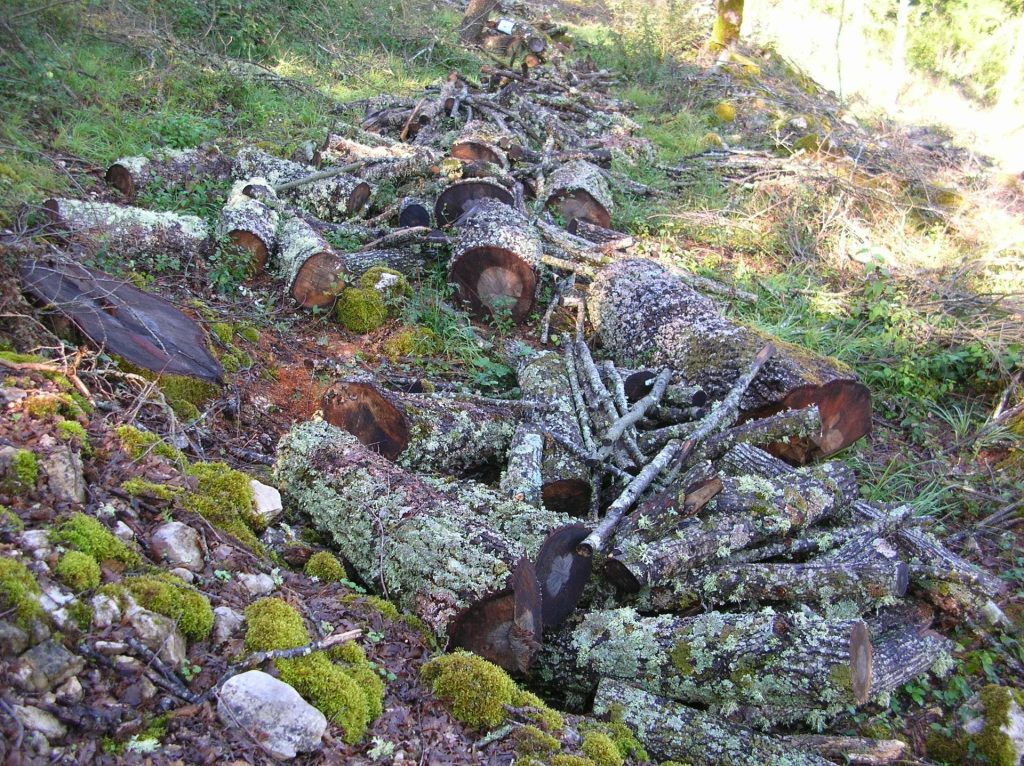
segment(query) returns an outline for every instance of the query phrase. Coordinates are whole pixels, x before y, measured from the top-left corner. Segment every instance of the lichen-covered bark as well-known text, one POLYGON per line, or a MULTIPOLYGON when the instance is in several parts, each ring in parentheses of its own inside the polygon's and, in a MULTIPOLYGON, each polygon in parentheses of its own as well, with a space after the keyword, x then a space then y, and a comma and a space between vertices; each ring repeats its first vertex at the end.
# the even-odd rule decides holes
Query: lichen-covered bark
POLYGON ((434 216, 437 227, 446 227, 458 220, 469 207, 485 199, 496 199, 511 207, 514 201, 511 191, 495 181, 486 179, 475 179, 471 178, 454 182, 445 187, 437 197, 434 208, 434 216))
POLYGON ((44 206, 53 224, 59 227, 61 236, 71 241, 80 242, 93 249, 103 248, 109 255, 128 261, 140 257, 166 256, 184 260, 200 258, 209 252, 211 245, 210 232, 204 220, 196 216, 166 212, 159 212, 107 203, 54 198, 46 201, 44 206))
POLYGON ((716 716, 634 687, 622 681, 608 678, 601 680, 594 703, 594 709, 598 714, 611 713, 621 714, 623 722, 630 726, 651 756, 659 760, 672 759, 698 766, 833 766, 831 762, 819 756, 748 728, 729 723, 716 716))
POLYGON ((481 120, 472 120, 465 124, 451 148, 450 156, 465 160, 481 160, 492 163, 504 171, 508 169, 509 165, 507 155, 499 146, 500 134, 491 124, 481 120))
POLYGON ((621 250, 625 250, 633 246, 635 242, 633 236, 603 227, 577 217, 569 227, 569 232, 595 244, 601 252, 608 253, 621 250))
POLYGON ((710 50, 717 51, 734 45, 738 42, 742 23, 744 4, 744 0, 716 0, 716 17, 709 42, 710 50))
POLYGON ((285 282, 287 293, 303 307, 309 308, 331 304, 344 286, 345 265, 343 259, 335 254, 327 241, 307 223, 298 217, 287 217, 280 223, 278 266, 279 273, 285 282))
POLYGON ((516 430, 509 447, 507 465, 501 479, 501 490, 509 496, 534 505, 541 505, 543 480, 541 468, 543 460, 544 444, 544 437, 537 427, 530 424, 520 424, 516 430))
POLYGON ((873 698, 886 694, 932 669, 943 676, 953 664, 951 655, 954 645, 952 641, 931 630, 922 629, 915 625, 905 625, 873 639, 873 671, 871 681, 870 693, 873 698))
POLYGON ((459 612, 489 594, 502 590, 517 560, 536 554, 521 542, 496 532, 486 513, 458 501, 368 449, 353 436, 324 422, 307 422, 294 427, 279 443, 275 477, 288 505, 308 515, 318 531, 330 539, 363 581, 421 618, 442 639, 447 637, 448 626, 459 612))
MULTIPOLYGON (((524 397, 539 404, 536 421, 542 429, 556 434, 583 449, 583 441, 573 402, 567 373, 562 355, 552 351, 542 351, 521 356, 517 363, 517 381, 524 397)), ((573 504, 575 513, 582 513, 589 507, 590 489, 590 469, 578 456, 547 434, 544 439, 544 451, 540 468, 543 493, 546 501, 553 502, 574 494, 563 490, 570 489, 576 494, 576 500, 573 504)))
POLYGON ((342 254, 346 272, 353 278, 357 278, 374 266, 382 266, 399 272, 408 277, 413 278, 421 276, 427 265, 427 258, 417 249, 410 249, 389 248, 365 251, 355 251, 342 254))
POLYGON ((770 340, 776 348, 776 354, 765 364, 741 401, 742 409, 747 410, 779 401, 796 388, 809 384, 819 385, 835 379, 854 379, 853 371, 837 361, 825 358, 791 344, 784 343, 724 317, 712 301, 696 292, 664 267, 647 260, 623 259, 605 267, 592 285, 588 294, 588 312, 607 351, 617 364, 648 367, 667 366, 688 382, 701 386, 713 400, 726 394, 758 351, 770 340))
POLYGON ((584 160, 574 160, 564 164, 552 173, 548 180, 544 206, 548 209, 561 213, 567 222, 577 218, 604 228, 609 226, 613 205, 610 190, 599 168, 584 160))
POLYGON ((183 150, 164 148, 153 152, 149 157, 137 156, 120 158, 109 167, 106 174, 106 182, 120 190, 129 201, 134 201, 135 197, 151 183, 160 182, 183 184, 204 180, 223 181, 231 177, 231 161, 214 146, 202 146, 183 150))
POLYGON ((221 214, 217 230, 220 235, 226 237, 238 246, 249 250, 252 254, 251 274, 255 275, 261 273, 265 267, 270 256, 276 249, 279 213, 261 201, 245 194, 243 189, 253 184, 259 184, 265 187, 269 185, 265 179, 255 178, 236 182, 233 186, 221 214))
MULTIPOLYGON (((857 619, 826 619, 809 612, 776 612, 770 608, 739 614, 712 612, 686 618, 669 615, 640 617, 633 609, 625 608, 587 614, 573 635, 573 645, 577 653, 577 665, 590 667, 598 677, 621 679, 647 691, 701 707, 727 719, 737 706, 793 707, 796 712, 790 721, 799 721, 802 711, 813 709, 825 717, 865 701, 870 673, 870 644, 865 624, 857 619), (853 651, 866 644, 866 656, 853 651)), ((769 725, 787 722, 774 711, 769 725)))
MULTIPOLYGON (((357 213, 372 192, 367 183, 351 175, 340 174, 301 185, 282 192, 282 198, 292 202, 305 211, 323 220, 334 222, 342 221, 357 213)), ((274 187, 307 177, 317 172, 315 168, 272 156, 253 148, 244 148, 236 155, 233 165, 233 173, 236 178, 243 179, 257 176, 265 178, 274 187)))

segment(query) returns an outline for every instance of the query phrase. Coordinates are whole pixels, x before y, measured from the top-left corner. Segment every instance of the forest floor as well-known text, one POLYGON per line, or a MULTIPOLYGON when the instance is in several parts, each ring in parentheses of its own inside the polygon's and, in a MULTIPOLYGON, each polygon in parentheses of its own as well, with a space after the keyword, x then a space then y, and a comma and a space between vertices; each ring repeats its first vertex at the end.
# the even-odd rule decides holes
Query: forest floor
MULTIPOLYGON (((866 500, 913 505, 917 517, 952 540, 956 551, 1000 574, 1011 586, 1004 610, 1017 624, 1006 631, 978 633, 970 624, 941 626, 959 644, 949 677, 925 676, 894 693, 888 703, 849 711, 831 731, 908 740, 916 763, 929 763, 926 742, 934 732, 952 731, 959 707, 987 683, 1019 685, 1024 654, 1024 417, 1021 413, 1024 352, 1024 177, 1006 177, 943 128, 857 120, 833 97, 771 50, 748 49, 722 64, 700 52, 708 21, 698 13, 669 17, 660 3, 565 3, 546 4, 551 15, 569 25, 574 51, 620 78, 612 93, 636 106, 633 115, 657 149, 656 162, 615 168, 665 193, 652 200, 616 191, 612 227, 635 235, 637 254, 655 254, 756 296, 723 300, 731 317, 850 364, 873 392, 875 415, 872 433, 839 456, 855 466, 866 500), (745 169, 698 161, 681 185, 662 169, 723 145, 752 152, 745 169)), ((61 340, 45 309, 30 306, 18 291, 18 262, 52 248, 40 201, 54 195, 118 201, 102 180, 108 163, 162 146, 183 148, 210 141, 228 150, 252 144, 282 157, 362 114, 352 103, 385 93, 415 96, 453 70, 472 80, 486 57, 457 44, 458 7, 421 0, 371 3, 292 0, 280 27, 266 23, 284 13, 277 2, 123 1, 106 3, 10 4, 0 22, 0 248, 0 339, 7 360, 52 366, 5 370, 0 396, 11 413, 23 397, 55 402, 0 422, 0 446, 44 452, 67 439, 83 457, 89 509, 111 508, 140 542, 170 518, 200 526, 208 556, 195 578, 212 603, 242 610, 252 595, 238 574, 270 574, 274 593, 295 605, 324 633, 361 628, 361 645, 386 684, 384 711, 357 745, 328 737, 322 752, 298 757, 300 763, 509 763, 514 755, 508 738, 477 748, 477 734, 455 721, 419 678, 419 666, 436 651, 418 630, 351 582, 324 583, 235 545, 176 499, 138 499, 121 488, 132 477, 189 488, 187 461, 147 454, 138 459, 115 430, 127 422, 166 436, 169 415, 148 403, 152 389, 124 377, 110 357, 89 352, 74 367, 103 407, 82 408, 71 398, 67 374, 76 349, 61 340), (228 64, 237 59, 258 61, 277 77, 239 80, 228 64)), ((334 378, 352 372, 431 379, 494 395, 509 395, 516 379, 497 351, 510 336, 536 342, 540 323, 474 322, 454 304, 442 270, 426 276, 398 317, 366 336, 347 333, 329 315, 294 310, 270 276, 250 283, 228 254, 219 252, 205 263, 166 259, 119 262, 93 252, 88 263, 171 300, 209 329, 214 350, 237 361, 224 389, 183 422, 188 461, 220 461, 268 483, 276 442, 293 424, 312 417, 334 378), (440 352, 419 356, 389 355, 388 339, 417 325, 441 338, 440 352)), ((156 694, 132 670, 93 658, 74 701, 28 696, 71 728, 41 752, 7 714, 0 717, 8 762, 273 763, 254 739, 222 729, 211 703, 188 704, 179 687, 199 693, 212 685, 244 647, 237 633, 223 644, 191 642, 185 674, 156 694), (156 753, 137 744, 157 740, 156 753)), ((0 551, 23 547, 20 529, 47 530, 69 509, 48 483, 4 493, 15 518, 0 517, 0 551)), ((202 184, 150 191, 139 204, 216 219, 228 185, 202 184)), ((77 627, 72 620, 60 631, 75 641, 126 641, 126 626, 77 627)), ((571 332, 572 316, 556 313, 554 332, 571 332)), ((57 555, 44 541, 33 555, 46 562, 57 555)), ((4 690, 2 711, 27 700, 4 690)), ((508 3, 507 13, 537 13, 523 3, 508 3)), ((0 673, 14 673, 13 663, 0 656, 0 673)))

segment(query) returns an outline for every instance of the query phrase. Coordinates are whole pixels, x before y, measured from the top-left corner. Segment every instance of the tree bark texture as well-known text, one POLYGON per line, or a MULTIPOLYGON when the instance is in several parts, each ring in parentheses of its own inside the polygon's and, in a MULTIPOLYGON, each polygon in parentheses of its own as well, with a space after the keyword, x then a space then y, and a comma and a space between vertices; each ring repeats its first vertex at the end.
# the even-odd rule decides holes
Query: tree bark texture
POLYGON ((573 160, 559 166, 548 178, 547 191, 544 202, 545 208, 562 216, 567 225, 577 219, 606 229, 610 226, 612 206, 612 200, 609 188, 599 168, 585 160, 573 160))
POLYGON ((353 278, 357 278, 374 266, 381 266, 391 269, 411 278, 419 278, 427 267, 427 257, 417 249, 388 248, 363 251, 356 251, 340 254, 344 264, 345 272, 353 278))
POLYGON ((286 217, 279 227, 279 253, 278 258, 279 272, 285 282, 287 294, 304 308, 324 307, 332 304, 344 286, 345 263, 342 257, 335 253, 328 242, 306 222, 297 217, 286 217))
POLYGON ((480 36, 488 16, 498 5, 497 0, 469 0, 460 29, 460 39, 465 45, 473 42, 480 36))
POLYGON ((277 211, 245 193, 245 188, 253 184, 268 185, 266 179, 256 178, 236 182, 233 186, 222 211, 218 229, 220 235, 227 238, 234 245, 250 252, 252 256, 250 272, 253 276, 262 273, 277 245, 277 231, 279 223, 279 215, 277 211))
POLYGON ((204 180, 223 181, 231 178, 231 161, 214 146, 203 146, 195 148, 183 150, 165 148, 152 153, 149 157, 139 156, 120 158, 108 168, 105 178, 107 183, 120 191, 129 202, 134 202, 139 193, 153 183, 188 184, 204 180))
POLYGON ((506 153, 499 147, 500 135, 490 123, 480 120, 471 120, 464 125, 450 151, 450 156, 466 161, 480 161, 494 164, 503 171, 507 171, 509 163, 506 153))
POLYGON ((728 47, 732 47, 738 42, 742 23, 744 0, 716 0, 716 17, 708 47, 716 52, 728 47))

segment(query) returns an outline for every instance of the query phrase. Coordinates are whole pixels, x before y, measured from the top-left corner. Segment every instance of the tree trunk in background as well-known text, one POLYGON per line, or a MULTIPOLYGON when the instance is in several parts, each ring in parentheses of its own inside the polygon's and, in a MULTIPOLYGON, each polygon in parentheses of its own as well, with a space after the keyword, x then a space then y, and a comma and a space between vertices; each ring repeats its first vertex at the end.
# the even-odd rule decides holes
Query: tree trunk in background
POLYGON ((497 4, 497 0, 470 0, 466 9, 460 31, 460 38, 463 43, 472 43, 480 34, 487 17, 497 4))
POLYGON ((998 86, 998 100, 996 108, 998 112, 1008 112, 1013 106, 1020 92, 1022 83, 1022 73, 1024 73, 1024 10, 1016 20, 1016 37, 1013 49, 1008 58, 1005 72, 998 86))
POLYGON ((738 42, 743 14, 743 0, 717 0, 716 7, 716 19, 709 42, 709 49, 715 52, 734 45, 738 42))
POLYGON ((891 102, 894 106, 898 100, 906 73, 906 59, 907 37, 910 9, 910 0, 898 0, 897 15, 891 57, 892 79, 892 91, 891 102))

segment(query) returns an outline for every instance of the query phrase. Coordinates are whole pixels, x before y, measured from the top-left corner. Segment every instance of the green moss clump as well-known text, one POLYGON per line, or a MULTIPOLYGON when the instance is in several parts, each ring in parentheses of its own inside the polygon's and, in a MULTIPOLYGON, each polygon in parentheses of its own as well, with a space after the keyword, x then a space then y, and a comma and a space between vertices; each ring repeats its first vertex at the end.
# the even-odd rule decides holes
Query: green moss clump
POLYGON ((391 361, 396 361, 403 356, 425 356, 437 353, 441 348, 436 334, 428 328, 420 327, 403 329, 389 337, 382 345, 383 354, 391 361))
POLYGON ((152 454, 164 457, 175 462, 187 462, 183 453, 175 447, 164 442, 157 434, 142 431, 129 425, 122 425, 117 428, 117 434, 122 447, 127 454, 134 460, 140 459, 147 454, 152 454))
POLYGON ((183 500, 184 507, 202 516, 219 528, 232 535, 252 550, 262 552, 263 548, 256 536, 265 527, 265 523, 255 510, 254 497, 249 477, 221 462, 195 463, 187 469, 187 473, 199 482, 196 491, 187 493, 183 500))
POLYGON ((147 575, 125 578, 124 585, 142 607, 176 620, 183 635, 193 640, 203 640, 208 636, 213 626, 214 618, 212 608, 208 599, 181 579, 168 573, 157 575, 147 575))
POLYGON ((984 726, 980 732, 968 738, 969 744, 973 745, 976 752, 986 758, 986 762, 994 766, 1016 766, 1017 756, 1014 744, 1004 727, 1008 728, 1010 707, 1014 701, 1024 709, 1024 693, 1010 688, 992 684, 982 687, 979 693, 984 715, 984 726))
POLYGON ((39 393, 25 400, 25 410, 32 419, 41 420, 62 413, 75 417, 81 414, 81 410, 72 397, 65 393, 39 393))
POLYGON ((98 587, 101 577, 100 566, 93 557, 80 551, 70 550, 62 555, 55 568, 54 573, 58 580, 70 588, 74 592, 80 592, 98 587))
POLYGON ((521 757, 527 757, 538 756, 542 758, 557 752, 562 748, 558 740, 535 726, 528 725, 517 729, 513 734, 513 741, 516 753, 521 757))
POLYGON ((309 643, 309 636, 300 614, 280 598, 269 597, 258 600, 245 609, 247 628, 244 642, 246 649, 252 652, 258 652, 299 647, 309 643))
POLYGON ((598 766, 623 766, 624 758, 610 737, 603 732, 591 731, 584 736, 581 748, 584 754, 588 756, 598 766))
POLYGON ((681 640, 674 644, 669 654, 672 664, 682 676, 687 676, 692 675, 695 671, 691 658, 691 648, 688 642, 681 640))
POLYGON ((73 420, 62 420, 57 425, 58 434, 62 440, 75 442, 84 449, 88 447, 88 435, 83 425, 77 421, 73 420))
POLYGON ((604 730, 615 744, 621 754, 625 758, 633 758, 640 761, 649 760, 649 755, 627 725, 621 722, 613 722, 604 725, 604 730))
POLYGON ((85 631, 91 626, 93 620, 94 614, 92 607, 85 602, 76 600, 69 603, 65 608, 70 619, 77 625, 80 630, 85 631))
POLYGON ((564 725, 564 720, 558 712, 550 708, 535 694, 516 687, 513 693, 512 705, 517 708, 530 708, 534 710, 527 713, 526 717, 538 724, 548 731, 556 731, 562 729, 564 725))
POLYGON ((0 533, 11 534, 18 533, 24 530, 24 522, 12 511, 4 506, 0 506, 0 533))
POLYGON ((346 570, 342 564, 334 555, 327 551, 321 551, 310 557, 304 568, 304 572, 307 576, 315 577, 322 582, 337 582, 348 579, 346 570))
POLYGON ((928 759, 938 764, 945 764, 949 766, 954 766, 964 763, 967 756, 967 749, 965 744, 959 739, 937 731, 932 731, 926 739, 925 749, 928 759))
POLYGON ((387 319, 387 307, 383 297, 373 289, 357 288, 346 288, 340 293, 335 308, 335 314, 338 321, 344 328, 352 332, 363 334, 370 332, 380 327, 387 319))
POLYGON ((36 485, 39 472, 38 461, 34 453, 26 449, 18 449, 11 460, 9 475, 12 490, 33 491, 36 485))
POLYGON ((401 616, 396 606, 392 602, 377 596, 369 595, 364 598, 366 602, 383 616, 389 619, 399 619, 401 616))
POLYGON ((12 610, 15 622, 23 628, 28 628, 34 619, 45 619, 45 613, 36 597, 40 595, 40 588, 34 576, 24 564, 11 558, 0 557, 0 611, 6 612, 12 610))
POLYGON ((253 366, 253 358, 246 352, 236 348, 223 355, 220 361, 225 371, 233 373, 253 366))
POLYGON ((26 354, 6 350, 0 352, 0 358, 13 363, 45 364, 51 361, 38 355, 26 354))
POLYGON ((223 322, 214 322, 209 327, 210 331, 223 343, 229 345, 235 333, 235 328, 232 324, 223 322))
POLYGON ((79 550, 99 562, 116 561, 131 569, 139 567, 142 562, 140 556, 128 547, 95 518, 77 511, 67 520, 52 530, 49 535, 51 542, 79 550))
POLYGON ((141 478, 135 477, 122 482, 121 489, 131 497, 149 497, 167 501, 171 500, 183 491, 181 488, 159 483, 152 482, 141 478))
POLYGON ((243 325, 236 328, 237 334, 243 339, 251 343, 257 343, 260 338, 260 333, 257 328, 256 328, 251 325, 243 325))
POLYGON ((182 375, 161 374, 133 365, 123 359, 118 359, 118 366, 124 370, 138 375, 157 384, 168 403, 178 416, 185 418, 193 408, 198 412, 198 407, 219 395, 220 387, 216 383, 182 375))
POLYGON ((732 104, 723 100, 717 104, 714 109, 715 116, 722 122, 731 122, 735 120, 737 115, 736 107, 732 104))
POLYGON ((330 658, 336 661, 356 682, 365 697, 368 720, 372 721, 382 714, 385 688, 384 682, 369 662, 364 651, 359 645, 350 641, 333 648, 329 653, 330 658))
POLYGON ((395 307, 404 299, 412 296, 413 292, 407 278, 398 271, 382 266, 374 266, 367 270, 358 280, 357 284, 359 288, 375 290, 382 276, 388 275, 395 277, 395 281, 384 289, 385 302, 391 307, 395 307))
POLYGON ((331 663, 324 653, 317 652, 301 658, 275 660, 281 680, 290 685, 304 698, 317 708, 331 721, 340 725, 343 730, 343 738, 346 743, 354 744, 363 738, 371 716, 367 708, 366 697, 356 680, 342 668, 331 663))
POLYGON ((583 756, 560 754, 552 757, 550 762, 550 766, 596 766, 591 759, 583 756))

